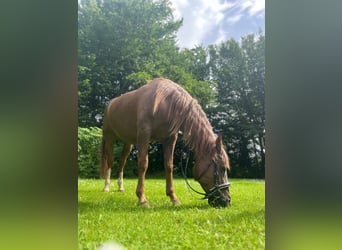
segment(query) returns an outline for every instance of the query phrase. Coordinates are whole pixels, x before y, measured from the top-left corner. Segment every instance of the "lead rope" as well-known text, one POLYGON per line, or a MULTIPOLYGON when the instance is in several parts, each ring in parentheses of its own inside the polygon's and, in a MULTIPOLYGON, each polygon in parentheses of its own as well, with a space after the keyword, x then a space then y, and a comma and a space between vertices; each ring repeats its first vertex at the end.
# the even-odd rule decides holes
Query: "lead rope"
POLYGON ((188 150, 186 163, 185 165, 185 169, 183 169, 183 152, 182 150, 181 163, 181 170, 183 177, 185 180, 187 188, 191 196, 196 199, 199 200, 207 199, 207 194, 202 192, 200 192, 194 189, 190 184, 187 179, 186 172, 187 174, 187 169, 190 156, 190 151, 188 150), (203 198, 199 198, 194 195, 191 191, 191 190, 196 193, 204 196, 203 198))

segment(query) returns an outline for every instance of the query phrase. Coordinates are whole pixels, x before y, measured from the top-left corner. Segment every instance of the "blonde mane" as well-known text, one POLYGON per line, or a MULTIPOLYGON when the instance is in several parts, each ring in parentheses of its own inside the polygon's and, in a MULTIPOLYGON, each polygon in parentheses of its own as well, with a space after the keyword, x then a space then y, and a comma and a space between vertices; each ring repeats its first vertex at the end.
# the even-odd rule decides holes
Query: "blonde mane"
POLYGON ((166 81, 156 89, 156 97, 155 108, 164 99, 168 104, 167 117, 169 124, 169 133, 176 133, 180 130, 183 132, 186 144, 194 151, 195 155, 199 156, 199 155, 211 153, 214 148, 215 138, 212 127, 200 105, 196 99, 191 97, 185 90, 178 85, 170 81, 166 81))

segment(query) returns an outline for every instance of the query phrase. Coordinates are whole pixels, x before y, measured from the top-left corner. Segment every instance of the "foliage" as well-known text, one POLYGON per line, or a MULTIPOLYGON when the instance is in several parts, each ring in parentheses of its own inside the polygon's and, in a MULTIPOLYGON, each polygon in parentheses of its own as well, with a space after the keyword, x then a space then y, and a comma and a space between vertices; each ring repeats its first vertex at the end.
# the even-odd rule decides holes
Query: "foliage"
POLYGON ((102 134, 100 129, 96 127, 92 127, 88 128, 78 128, 78 176, 84 178, 97 178, 99 175, 99 158, 100 152, 101 138, 102 134))
MULTIPOLYGON (((165 193, 165 179, 146 179, 145 184, 146 195, 150 202, 151 208, 138 207, 135 192, 137 180, 125 180, 125 192, 102 193, 103 182, 98 180, 79 180, 78 187, 79 192, 78 201, 78 227, 79 249, 94 249, 103 242, 113 241, 129 249, 265 249, 265 181, 230 179, 231 184, 232 206, 222 209, 216 209, 209 206, 205 200, 196 200, 189 193, 183 180, 179 179, 174 180, 175 190, 182 203, 176 206, 172 205, 165 193)), ((200 190, 199 184, 194 182, 195 188, 200 190)))
POLYGON ((172 10, 168 1, 162 0, 158 1, 148 0, 144 1, 136 0, 108 0, 102 1, 84 0, 79 3, 79 120, 80 126, 100 126, 100 121, 94 118, 102 113, 105 104, 112 98, 130 90, 137 88, 152 78, 164 76, 171 79, 184 78, 197 81, 179 67, 175 66, 181 61, 176 44, 175 36, 183 20, 174 20, 172 10))
POLYGON ((264 54, 265 39, 261 33, 257 38, 252 34, 242 37, 241 44, 232 39, 217 45, 213 45, 209 47, 210 61, 210 66, 213 78, 217 83, 218 94, 217 97, 217 105, 211 107, 208 112, 215 128, 224 132, 226 136, 225 143, 228 147, 229 153, 233 166, 232 175, 236 177, 255 177, 264 178, 265 154, 265 134, 264 77, 265 73, 264 54))
MULTIPOLYGON (((100 175, 99 171, 100 169, 101 142, 102 140, 102 130, 96 127, 84 128, 78 127, 78 178, 87 178, 98 179, 100 175)), ((125 168, 125 177, 136 177, 138 174, 136 162, 136 155, 137 153, 135 149, 126 163, 125 168)), ((114 155, 114 167, 112 173, 111 172, 112 177, 117 177, 117 169, 119 162, 120 157, 122 150, 123 144, 119 142, 115 144, 113 153, 114 155)), ((153 153, 161 152, 161 150, 157 151, 150 150, 152 154, 152 158, 156 159, 151 161, 155 165, 157 159, 161 157, 153 157, 153 153)))

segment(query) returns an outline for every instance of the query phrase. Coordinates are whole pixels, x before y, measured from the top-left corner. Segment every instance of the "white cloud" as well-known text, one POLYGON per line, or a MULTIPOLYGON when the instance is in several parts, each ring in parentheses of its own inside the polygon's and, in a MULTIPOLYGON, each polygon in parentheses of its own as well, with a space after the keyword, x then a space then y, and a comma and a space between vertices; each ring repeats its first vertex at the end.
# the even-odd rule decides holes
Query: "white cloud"
POLYGON ((235 3, 228 2, 226 1, 222 3, 223 2, 219 0, 215 0, 209 1, 203 0, 201 1, 200 1, 202 5, 203 9, 204 10, 208 9, 211 12, 215 13, 223 11, 235 5, 233 4, 235 3))
POLYGON ((215 24, 217 25, 223 20, 224 16, 224 14, 220 12, 221 13, 217 13, 217 15, 215 17, 215 24))
POLYGON ((265 0, 244 0, 239 2, 238 3, 239 11, 242 12, 247 11, 249 15, 250 16, 254 16, 260 13, 260 12, 264 12, 265 8, 265 0))
POLYGON ((229 24, 234 24, 239 21, 240 21, 241 17, 242 19, 242 14, 237 14, 237 15, 229 17, 226 19, 229 24))
POLYGON ((226 40, 227 36, 227 32, 224 31, 224 29, 220 28, 217 33, 218 34, 216 40, 213 42, 216 44, 218 44, 226 40))
POLYGON ((201 16, 202 17, 198 17, 195 21, 195 27, 198 29, 203 29, 203 28, 207 23, 206 24, 207 20, 206 19, 201 16))
POLYGON ((190 0, 186 1, 182 0, 172 0, 172 5, 174 9, 174 14, 177 19, 183 17, 183 25, 178 33, 179 44, 183 47, 187 47, 189 48, 199 44, 203 43, 203 41, 212 31, 217 26, 223 21, 225 16, 224 12, 234 4, 226 1, 214 0, 190 0))
MULTIPOLYGON (((228 36, 239 36, 246 28, 246 22, 247 18, 259 18, 262 23, 264 16, 265 0, 185 0, 171 0, 172 6, 174 10, 174 16, 178 19, 183 18, 183 25, 180 29, 177 35, 179 44, 182 47, 192 48, 195 45, 211 43, 228 39, 228 36)), ((255 23, 252 19, 250 23, 255 23)))
POLYGON ((252 0, 253 4, 250 9, 249 13, 251 14, 249 15, 255 15, 261 13, 259 12, 263 12, 264 14, 265 8, 265 0, 252 0))
POLYGON ((183 17, 183 10, 187 9, 187 8, 189 4, 190 3, 186 0, 173 0, 171 1, 174 11, 174 15, 176 19, 179 19, 183 17))
POLYGON ((238 4, 240 9, 243 11, 249 8, 253 5, 252 1, 248 1, 250 0, 246 1, 243 1, 238 4))

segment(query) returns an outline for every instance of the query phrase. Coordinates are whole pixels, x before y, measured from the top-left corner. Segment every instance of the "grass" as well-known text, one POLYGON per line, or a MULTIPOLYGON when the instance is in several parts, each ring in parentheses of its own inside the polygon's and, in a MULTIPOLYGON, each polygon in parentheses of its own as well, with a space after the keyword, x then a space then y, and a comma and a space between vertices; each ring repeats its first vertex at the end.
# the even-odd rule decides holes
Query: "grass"
MULTIPOLYGON (((265 249, 265 182, 261 180, 244 180, 230 179, 231 185, 230 191, 232 199, 232 206, 222 209, 216 209, 209 206, 206 200, 196 200, 189 194, 183 179, 174 179, 175 192, 182 203, 174 207, 165 194, 165 179, 147 179, 145 183, 145 194, 150 203, 151 208, 137 206, 137 198, 135 194, 137 179, 125 179, 125 192, 121 193, 116 191, 117 187, 116 181, 112 179, 111 192, 107 193, 101 192, 104 180, 83 180, 79 179, 78 184, 78 233, 79 249, 95 249, 99 245, 108 241, 113 241, 129 249, 265 249)), ((196 189, 201 190, 197 182, 190 181, 196 189)))

